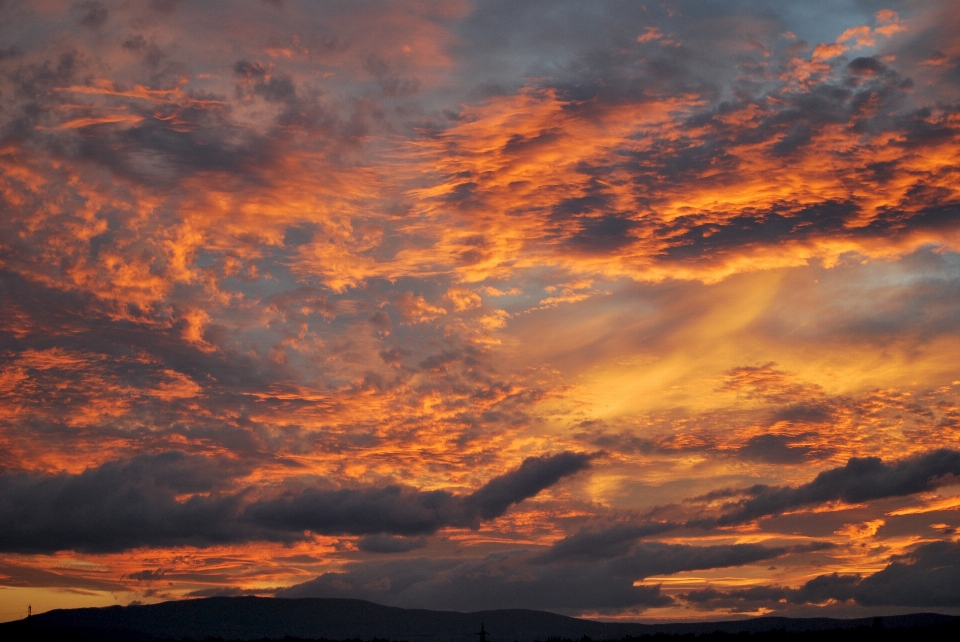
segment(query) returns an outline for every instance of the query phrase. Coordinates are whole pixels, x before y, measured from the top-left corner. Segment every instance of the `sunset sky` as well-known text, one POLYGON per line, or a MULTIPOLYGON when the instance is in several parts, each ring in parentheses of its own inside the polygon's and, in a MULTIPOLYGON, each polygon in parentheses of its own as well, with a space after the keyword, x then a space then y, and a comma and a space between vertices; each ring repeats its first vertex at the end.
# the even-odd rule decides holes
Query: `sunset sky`
POLYGON ((652 621, 762 615, 849 617, 927 611, 960 614, 960 7, 952 0, 767 0, 614 2, 189 0, 0 1, 0 621, 51 609, 224 595, 361 598, 393 606, 462 610, 522 607, 587 617, 652 621))

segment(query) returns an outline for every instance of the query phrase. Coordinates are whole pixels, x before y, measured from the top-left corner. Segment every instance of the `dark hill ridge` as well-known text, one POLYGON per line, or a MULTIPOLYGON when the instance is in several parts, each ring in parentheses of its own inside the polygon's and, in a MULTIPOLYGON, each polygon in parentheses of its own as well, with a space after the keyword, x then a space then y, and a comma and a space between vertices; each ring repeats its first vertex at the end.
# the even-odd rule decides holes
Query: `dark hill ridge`
MULTIPOLYGON (((874 619, 844 620, 823 618, 803 619, 767 617, 725 622, 664 624, 610 623, 568 617, 547 612, 527 610, 499 610, 468 613, 388 607, 360 600, 307 598, 297 599, 245 597, 224 597, 166 602, 148 605, 53 610, 24 620, 0 625, 0 637, 22 639, 28 628, 37 631, 96 631, 99 639, 196 639, 215 638, 239 640, 295 638, 339 640, 376 638, 414 642, 475 642, 482 622, 492 642, 529 642, 554 638, 577 640, 586 636, 598 641, 662 633, 678 634, 724 632, 731 633, 773 631, 819 631, 855 628, 874 625, 874 619)), ((886 629, 935 625, 960 621, 958 617, 932 614, 883 617, 882 624, 886 629)))

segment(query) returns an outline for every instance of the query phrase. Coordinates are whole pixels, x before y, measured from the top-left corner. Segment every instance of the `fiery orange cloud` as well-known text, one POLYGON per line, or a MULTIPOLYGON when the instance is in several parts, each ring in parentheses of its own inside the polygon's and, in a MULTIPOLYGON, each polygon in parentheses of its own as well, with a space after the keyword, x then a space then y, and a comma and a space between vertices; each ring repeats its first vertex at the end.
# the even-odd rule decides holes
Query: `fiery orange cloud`
POLYGON ((955 569, 956 502, 950 485, 960 447, 957 348, 960 180, 957 11, 949 2, 865 10, 851 2, 830 16, 793 2, 771 8, 558 4, 548 12, 533 5, 454 1, 318 4, 246 3, 221 16, 193 3, 4 4, 0 13, 0 509, 0 587, 43 608, 232 594, 345 596, 426 608, 530 607, 623 619, 705 617, 750 613, 855 615, 913 607, 888 586, 895 571, 924 582, 935 568, 955 569), (120 487, 169 518, 149 528, 123 503, 91 500, 120 487), (100 545, 87 513, 130 527, 100 545), (531 596, 558 595, 555 602, 506 602, 505 580, 531 596), (849 480, 856 470, 873 480, 870 493, 849 480), (334 513, 344 520, 333 525, 309 520, 334 513))

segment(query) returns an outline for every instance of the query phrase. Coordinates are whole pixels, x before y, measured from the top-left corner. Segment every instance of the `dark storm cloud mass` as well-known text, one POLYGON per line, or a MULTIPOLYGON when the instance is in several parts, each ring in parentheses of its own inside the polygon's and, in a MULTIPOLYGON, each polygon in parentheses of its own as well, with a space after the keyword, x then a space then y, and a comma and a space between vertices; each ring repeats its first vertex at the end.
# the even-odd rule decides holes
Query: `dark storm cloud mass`
POLYGON ((960 543, 940 541, 921 545, 911 553, 893 557, 891 563, 884 569, 863 579, 857 586, 853 596, 856 601, 867 606, 902 605, 922 607, 960 606, 960 543))
POLYGON ((589 252, 601 252, 614 251, 632 242, 630 231, 639 225, 628 218, 608 214, 598 218, 589 218, 583 217, 578 220, 581 229, 569 239, 569 243, 573 246, 589 252))
MULTIPOLYGON (((536 558, 542 562, 595 561, 622 557, 647 545, 639 542, 667 533, 689 528, 710 528, 735 525, 779 514, 798 507, 818 506, 831 502, 841 501, 853 504, 873 500, 912 495, 953 484, 960 473, 960 454, 956 451, 943 449, 886 464, 878 458, 853 458, 844 466, 823 471, 812 481, 801 486, 776 488, 760 485, 743 489, 721 489, 678 505, 660 506, 621 523, 587 526, 555 542, 536 558), (719 517, 704 516, 703 503, 722 502, 719 517), (748 498, 730 502, 725 500, 744 496, 748 498)), ((789 446, 791 439, 764 439, 775 435, 761 435, 748 441, 737 455, 759 459, 779 464, 799 462, 811 454, 808 448, 789 446)), ((815 544, 824 550, 832 546, 827 541, 815 544)))
POLYGON ((668 257, 678 259, 693 259, 709 257, 744 243, 761 244, 774 243, 787 238, 801 238, 805 235, 817 235, 842 232, 846 220, 856 213, 856 205, 849 203, 825 203, 798 212, 794 215, 784 215, 774 212, 769 213, 743 214, 729 218, 723 224, 711 223, 700 224, 693 219, 678 219, 674 225, 682 232, 675 237, 675 241, 666 253, 668 257))
POLYGON ((777 514, 792 508, 836 501, 855 503, 891 497, 899 497, 927 491, 953 483, 960 474, 960 451, 941 449, 887 464, 878 458, 851 458, 845 466, 823 471, 812 481, 801 486, 780 488, 760 486, 742 490, 749 497, 730 507, 717 519, 692 520, 689 525, 708 526, 724 526, 742 523, 763 517, 777 514))
POLYGON ((481 520, 489 520, 503 515, 509 507, 535 495, 567 476, 588 468, 591 457, 585 454, 565 452, 556 455, 528 458, 515 470, 493 479, 472 494, 462 496, 443 491, 422 491, 402 486, 390 486, 380 489, 345 489, 336 491, 305 489, 294 496, 255 502, 245 510, 246 517, 256 523, 295 531, 304 530, 327 534, 349 533, 354 534, 391 533, 401 535, 430 534, 445 526, 478 527, 481 520))
POLYGON ((252 504, 246 511, 247 516, 256 523, 274 525, 285 530, 296 531, 309 530, 326 534, 341 533, 368 534, 390 532, 402 535, 414 535, 433 532, 446 525, 465 525, 460 503, 453 495, 445 491, 425 491, 397 486, 389 486, 381 489, 344 489, 335 491, 314 489, 306 489, 290 497, 262 501, 252 504))
MULTIPOLYGON (((119 176, 146 183, 169 184, 195 173, 207 171, 224 172, 233 175, 241 175, 247 170, 272 164, 276 159, 276 152, 270 139, 242 132, 244 136, 238 140, 228 126, 222 129, 217 125, 203 127, 195 131, 178 131, 170 128, 164 123, 151 118, 144 120, 143 124, 118 132, 112 132, 105 135, 87 135, 83 131, 76 149, 80 158, 101 164, 119 176)), ((201 121, 207 119, 208 114, 200 111, 192 113, 190 109, 183 117, 201 121)))
POLYGON ((67 549, 96 552, 122 550, 142 546, 204 545, 241 541, 250 538, 250 530, 238 530, 235 518, 241 498, 236 495, 213 492, 207 496, 195 494, 185 502, 176 501, 179 494, 216 491, 220 477, 229 478, 238 471, 230 470, 229 462, 189 457, 176 452, 156 456, 141 456, 126 462, 111 462, 77 475, 47 475, 24 473, 0 475, 0 550, 22 552, 49 552, 67 549))
POLYGON ((417 558, 385 562, 366 562, 350 565, 345 572, 324 574, 314 580, 277 592, 278 597, 354 597, 397 606, 465 610, 506 608, 561 609, 585 608, 607 610, 638 606, 649 607, 670 604, 672 599, 661 593, 658 585, 633 585, 637 581, 651 576, 695 570, 740 566, 783 556, 787 550, 750 544, 709 546, 695 546, 648 543, 630 553, 608 560, 574 561, 560 564, 520 551, 494 554, 479 560, 468 560, 417 558))
POLYGON ((736 611, 748 610, 757 606, 783 603, 794 604, 821 604, 833 600, 844 602, 851 599, 860 578, 854 575, 845 575, 834 574, 820 576, 809 581, 797 589, 772 586, 764 586, 724 591, 711 588, 681 594, 682 599, 702 608, 706 605, 730 608, 736 611))
MULTIPOLYGON (((502 515, 510 506, 533 496, 565 477, 586 469, 591 457, 568 452, 525 460, 519 468, 492 480, 470 495, 458 495, 444 491, 425 491, 399 486, 339 490, 307 488, 273 499, 248 500, 253 488, 236 489, 235 478, 242 478, 253 466, 224 459, 170 452, 157 455, 143 455, 127 461, 110 462, 75 475, 66 474, 8 473, 0 475, 0 551, 43 552, 70 550, 93 552, 116 551, 145 546, 208 546, 216 544, 260 540, 288 542, 305 538, 304 530, 326 534, 373 535, 381 534, 410 535, 430 534, 446 526, 478 528, 481 522, 502 515)), ((418 539, 367 538, 361 541, 361 549, 382 552, 397 552, 423 545, 418 539)))
POLYGON ((537 494, 542 490, 555 484, 562 478, 588 468, 592 456, 580 453, 565 452, 552 456, 526 458, 519 468, 492 480, 465 499, 470 511, 476 510, 480 518, 485 520, 494 518, 504 514, 509 507, 537 494))
POLYGON ((667 522, 653 522, 641 524, 622 524, 600 529, 584 529, 555 542, 539 557, 546 561, 577 560, 595 560, 621 557, 633 549, 639 539, 652 536, 676 529, 678 524, 667 522))
POLYGON ((960 605, 960 543, 939 541, 920 545, 911 553, 893 556, 890 564, 880 571, 868 576, 834 574, 818 576, 798 588, 767 586, 727 591, 709 589, 687 593, 680 596, 686 601, 701 607, 722 607, 745 611, 768 605, 787 604, 823 604, 833 600, 839 602, 853 601, 865 607, 898 606, 923 608, 952 607, 960 605))

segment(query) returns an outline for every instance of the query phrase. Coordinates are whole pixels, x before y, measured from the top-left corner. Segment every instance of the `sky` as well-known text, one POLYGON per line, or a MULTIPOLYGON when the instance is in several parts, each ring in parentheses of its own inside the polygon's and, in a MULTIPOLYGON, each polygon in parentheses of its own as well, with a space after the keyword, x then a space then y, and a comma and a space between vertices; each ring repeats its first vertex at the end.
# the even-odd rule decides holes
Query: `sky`
POLYGON ((386 605, 463 611, 520 607, 610 620, 673 621, 763 615, 852 617, 925 611, 960 614, 960 9, 950 0, 847 0, 614 2, 446 0, 350 1, 6 0, 0 4, 0 621, 52 609, 225 595, 362 598, 386 605))

